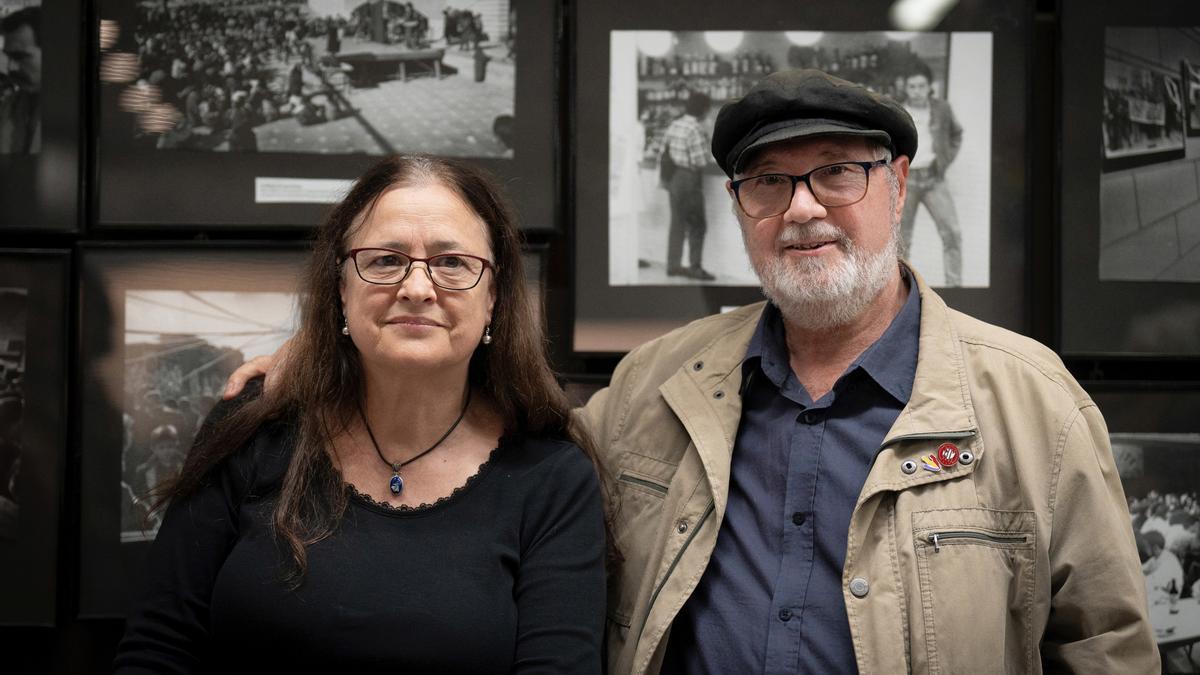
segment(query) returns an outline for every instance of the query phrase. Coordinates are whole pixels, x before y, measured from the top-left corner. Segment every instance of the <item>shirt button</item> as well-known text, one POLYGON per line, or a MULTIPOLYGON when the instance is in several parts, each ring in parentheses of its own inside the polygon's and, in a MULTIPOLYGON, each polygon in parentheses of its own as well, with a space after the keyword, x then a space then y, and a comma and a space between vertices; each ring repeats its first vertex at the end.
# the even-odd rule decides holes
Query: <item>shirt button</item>
POLYGON ((781 621, 785 622, 789 621, 792 616, 792 613, 790 609, 785 608, 780 610, 778 615, 781 621))
POLYGON ((860 577, 856 577, 850 581, 849 587, 851 594, 858 598, 863 598, 869 593, 869 585, 867 579, 860 577))
POLYGON ((794 525, 798 526, 802 525, 805 521, 806 517, 805 513, 797 511, 792 514, 792 521, 794 525))
POLYGON ((808 412, 804 412, 801 417, 802 421, 806 424, 816 424, 819 420, 819 416, 815 413, 810 411, 808 412))

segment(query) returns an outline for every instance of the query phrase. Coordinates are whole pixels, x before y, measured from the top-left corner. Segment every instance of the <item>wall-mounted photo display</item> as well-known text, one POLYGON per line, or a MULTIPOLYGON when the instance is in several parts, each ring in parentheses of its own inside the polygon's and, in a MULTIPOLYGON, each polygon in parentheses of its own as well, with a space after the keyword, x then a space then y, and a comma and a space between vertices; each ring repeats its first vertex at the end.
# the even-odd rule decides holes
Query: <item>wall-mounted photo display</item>
POLYGON ((1108 0, 1094 3, 1070 0, 1062 4, 1061 224, 1062 228, 1060 348, 1066 355, 1095 356, 1118 355, 1200 356, 1200 250, 1200 87, 1195 64, 1200 64, 1200 6, 1163 0, 1132 4, 1108 0))
POLYGON ((510 184, 527 228, 555 229, 555 69, 558 28, 557 4, 550 0, 482 0, 464 5, 443 0, 368 2, 361 0, 307 0, 267 4, 256 0, 153 2, 141 0, 99 0, 99 222, 106 226, 311 226, 371 162, 386 154, 417 153, 463 158, 491 170, 510 184))
POLYGON ((82 568, 80 610, 82 616, 122 616, 133 597, 147 546, 156 535, 163 511, 153 509, 157 488, 177 474, 203 420, 220 397, 229 374, 249 358, 274 353, 297 328, 297 281, 306 257, 302 249, 243 244, 232 246, 156 246, 86 247, 82 254, 82 325, 98 327, 83 332, 81 350, 84 367, 82 568))
POLYGON ((81 14, 83 5, 76 0, 0 0, 0 177, 0 231, 73 231, 77 229, 81 134, 80 130, 81 14))
POLYGON ((67 346, 70 256, 68 251, 0 249, 0 598, 0 625, 55 626, 59 517, 66 436, 67 346))
POLYGON ((1193 646, 1200 641, 1200 424, 1195 413, 1200 407, 1200 389, 1153 390, 1108 388, 1091 392, 1108 424, 1113 455, 1126 497, 1145 580, 1150 616, 1166 673, 1200 673, 1200 655, 1193 659, 1193 646))
POLYGON ((1026 185, 1016 177, 1025 171, 1026 148, 1012 139, 1025 137, 1029 8, 1019 1, 958 6, 929 31, 896 31, 888 19, 889 2, 869 2, 832 12, 780 2, 750 16, 717 2, 683 8, 663 2, 579 6, 577 14, 577 203, 575 351, 617 353, 700 316, 758 299, 758 279, 745 253, 723 174, 706 149, 720 105, 742 96, 766 75, 788 68, 818 68, 900 100, 918 122, 918 148, 908 180, 908 201, 895 231, 900 249, 930 284, 943 289, 950 303, 1008 327, 1024 329, 1026 185), (700 186, 672 179, 665 167, 682 165, 700 172, 700 186), (693 142, 697 128, 704 143, 693 142))

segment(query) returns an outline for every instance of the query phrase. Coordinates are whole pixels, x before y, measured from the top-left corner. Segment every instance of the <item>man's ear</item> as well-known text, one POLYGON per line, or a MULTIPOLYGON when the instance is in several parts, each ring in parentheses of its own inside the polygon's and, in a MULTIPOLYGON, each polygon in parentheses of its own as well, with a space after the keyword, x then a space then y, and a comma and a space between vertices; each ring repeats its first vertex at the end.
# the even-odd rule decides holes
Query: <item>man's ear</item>
POLYGON ((898 195, 894 217, 898 219, 901 217, 906 199, 906 184, 909 171, 910 159, 907 155, 901 155, 893 160, 891 165, 898 179, 898 195))

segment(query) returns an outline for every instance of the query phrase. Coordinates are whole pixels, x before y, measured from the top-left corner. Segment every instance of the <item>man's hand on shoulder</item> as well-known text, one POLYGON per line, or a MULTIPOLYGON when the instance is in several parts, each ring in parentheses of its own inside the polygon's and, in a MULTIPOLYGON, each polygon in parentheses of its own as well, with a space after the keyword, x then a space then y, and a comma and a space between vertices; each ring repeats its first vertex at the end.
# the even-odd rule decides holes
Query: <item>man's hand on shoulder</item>
POLYGON ((237 396, 244 388, 247 382, 253 378, 266 375, 262 390, 267 393, 274 388, 285 369, 291 346, 290 338, 274 354, 256 357, 247 361, 234 371, 230 376, 222 396, 223 400, 230 400, 237 396))

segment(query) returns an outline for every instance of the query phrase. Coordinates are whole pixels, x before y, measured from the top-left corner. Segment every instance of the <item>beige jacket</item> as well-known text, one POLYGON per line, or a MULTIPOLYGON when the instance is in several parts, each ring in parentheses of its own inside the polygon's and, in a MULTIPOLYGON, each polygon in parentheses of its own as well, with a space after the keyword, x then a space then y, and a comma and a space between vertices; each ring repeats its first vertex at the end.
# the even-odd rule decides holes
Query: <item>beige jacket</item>
MULTIPOLYGON (((1051 351, 1033 341, 953 311, 917 277, 922 301, 918 363, 911 398, 882 444, 852 515, 843 577, 845 601, 859 669, 863 673, 1033 673, 1059 670, 1092 673, 1158 673, 1159 657, 1147 615, 1144 586, 1124 497, 1100 412, 1051 351), (935 473, 920 468, 920 458, 945 442, 953 442, 966 456, 957 465, 935 473), (912 474, 901 467, 910 458, 918 463, 912 474)), ((700 320, 637 349, 620 362, 609 387, 595 395, 581 413, 600 446, 615 493, 615 542, 625 558, 610 577, 608 616, 609 673, 658 673, 673 619, 697 585, 712 552, 726 506, 731 454, 740 416, 741 362, 763 307, 761 303, 700 320)))

